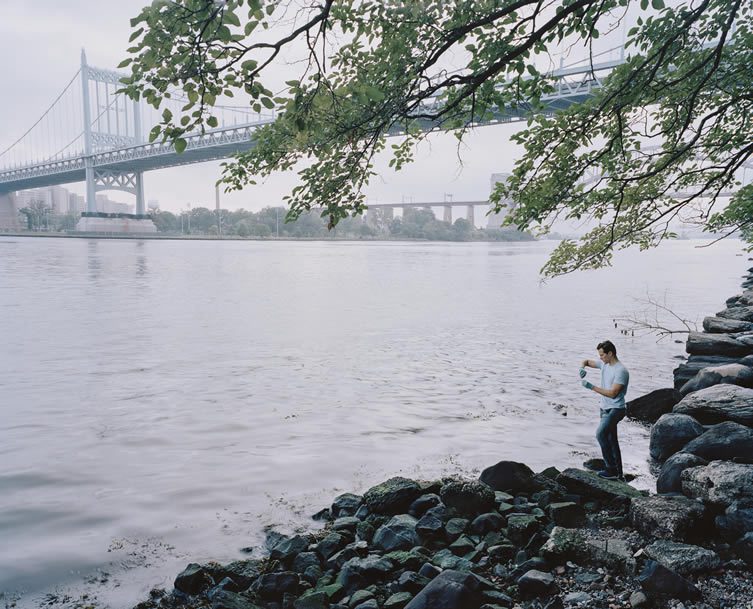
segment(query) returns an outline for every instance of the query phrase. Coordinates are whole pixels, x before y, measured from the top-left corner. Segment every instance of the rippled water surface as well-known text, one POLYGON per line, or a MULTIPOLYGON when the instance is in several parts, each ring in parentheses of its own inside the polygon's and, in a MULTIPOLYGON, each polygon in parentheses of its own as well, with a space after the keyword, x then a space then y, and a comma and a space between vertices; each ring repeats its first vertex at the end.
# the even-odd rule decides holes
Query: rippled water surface
MULTIPOLYGON (((187 561, 238 558, 240 548, 260 542, 264 526, 311 526, 308 517, 342 491, 360 491, 395 474, 427 478, 451 472, 473 473, 504 458, 523 461, 535 468, 572 466, 597 453, 594 434, 599 402, 578 383, 577 368, 583 357, 595 358, 595 343, 611 337, 632 376, 628 398, 668 385, 685 345, 649 336, 624 337, 612 320, 641 310, 647 293, 698 322, 739 291, 740 277, 750 263, 735 240, 703 250, 693 241, 672 242, 653 252, 620 254, 611 269, 571 275, 541 284, 538 274, 552 243, 492 244, 86 240, 0 237, 0 593, 22 605, 35 606, 51 591, 89 598, 113 607, 134 605, 154 585, 167 585, 187 561)), ((636 485, 649 488, 646 429, 628 421, 620 426, 626 469, 639 475, 636 485)))

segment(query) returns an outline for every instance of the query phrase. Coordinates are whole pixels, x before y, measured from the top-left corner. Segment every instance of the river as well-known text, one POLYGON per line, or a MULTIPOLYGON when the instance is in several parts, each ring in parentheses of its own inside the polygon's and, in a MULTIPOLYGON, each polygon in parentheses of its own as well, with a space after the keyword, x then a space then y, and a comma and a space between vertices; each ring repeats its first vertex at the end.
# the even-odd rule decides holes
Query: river
MULTIPOLYGON (((628 399, 670 384, 684 344, 650 335, 623 336, 613 320, 644 310, 647 294, 696 322, 722 308, 727 297, 739 292, 740 278, 750 263, 739 241, 727 240, 705 249, 700 241, 673 241, 651 252, 619 252, 612 268, 572 274, 542 283, 538 273, 554 243, 483 243, 110 240, 0 237, 0 595, 7 605, 36 607, 52 593, 115 607, 131 607, 154 586, 167 586, 188 561, 238 559, 242 547, 258 544, 267 525, 289 530, 314 524, 307 518, 343 491, 360 492, 394 474, 426 479, 449 473, 472 475, 503 458, 526 462, 533 468, 576 466, 598 452, 593 435, 598 414, 598 400, 581 387, 576 371, 582 358, 596 359, 595 344, 609 337, 632 375, 628 399)), ((627 421, 620 426, 626 472, 636 473, 638 487, 651 488, 647 428, 627 421)))

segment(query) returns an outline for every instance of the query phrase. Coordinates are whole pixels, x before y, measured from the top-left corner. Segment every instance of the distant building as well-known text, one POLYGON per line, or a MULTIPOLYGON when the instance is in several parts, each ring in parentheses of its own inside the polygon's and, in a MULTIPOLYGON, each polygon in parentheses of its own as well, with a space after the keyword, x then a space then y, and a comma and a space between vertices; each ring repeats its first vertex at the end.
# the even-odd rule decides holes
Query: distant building
MULTIPOLYGON (((498 213, 493 213, 488 215, 487 229, 499 229, 504 219, 509 214, 509 209, 504 209, 498 213)), ((497 183, 506 181, 510 176, 512 174, 506 173, 495 173, 491 175, 490 182, 490 194, 493 192, 497 183)), ((492 208, 490 205, 490 211, 492 208)))
MULTIPOLYGON (((50 186, 52 187, 19 191, 15 195, 17 210, 36 204, 43 204, 51 209, 54 214, 62 215, 68 213, 80 213, 86 210, 86 204, 83 196, 70 192, 65 188, 58 186, 50 186)), ((133 213, 134 205, 114 201, 104 194, 96 194, 97 211, 111 213, 133 213)))

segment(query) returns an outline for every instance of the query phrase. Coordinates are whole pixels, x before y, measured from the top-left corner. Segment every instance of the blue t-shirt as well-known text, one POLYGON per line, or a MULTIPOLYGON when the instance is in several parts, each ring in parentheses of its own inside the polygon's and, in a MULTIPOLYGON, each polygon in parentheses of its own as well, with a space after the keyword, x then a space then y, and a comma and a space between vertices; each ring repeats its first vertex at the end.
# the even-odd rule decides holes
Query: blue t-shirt
POLYGON ((629 372, 623 364, 618 360, 615 364, 605 364, 598 360, 597 365, 601 370, 601 381, 600 386, 604 389, 611 389, 614 384, 618 384, 623 385, 623 389, 615 398, 609 398, 605 396, 601 396, 601 408, 605 410, 616 408, 625 408, 625 396, 628 388, 629 378, 629 372))

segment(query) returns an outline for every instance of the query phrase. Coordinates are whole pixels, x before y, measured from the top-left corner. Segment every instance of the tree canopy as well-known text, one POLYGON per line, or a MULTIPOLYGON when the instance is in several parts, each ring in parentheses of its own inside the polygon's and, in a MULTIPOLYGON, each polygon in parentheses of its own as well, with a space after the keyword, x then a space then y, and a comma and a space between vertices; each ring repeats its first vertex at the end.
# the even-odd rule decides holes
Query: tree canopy
POLYGON ((188 132, 217 126, 213 110, 223 97, 239 96, 257 111, 276 110, 276 120, 257 130, 255 146, 225 164, 223 178, 230 188, 240 188, 274 172, 297 168, 300 180, 287 197, 290 219, 312 208, 322 208, 330 226, 365 207, 364 188, 375 174, 374 157, 385 150, 395 171, 411 162, 416 144, 437 130, 451 130, 461 139, 476 126, 508 112, 528 115, 527 126, 513 137, 525 147, 509 181, 498 185, 492 197, 499 210, 511 201, 507 222, 525 230, 547 231, 556 219, 594 219, 598 225, 579 241, 563 240, 542 271, 551 275, 608 264, 615 247, 651 247, 670 235, 673 219, 695 220, 714 230, 748 229, 753 219, 753 190, 738 181, 753 152, 753 82, 750 77, 753 54, 750 0, 695 0, 666 6, 658 0, 576 0, 157 0, 132 20, 131 56, 120 65, 132 69, 123 86, 129 95, 159 106, 163 99, 180 93, 188 99, 180 117, 166 111, 151 136, 171 140, 182 150, 188 132), (555 50, 579 47, 590 53, 596 39, 619 29, 634 7, 642 12, 625 35, 626 56, 589 99, 553 114, 542 111, 557 82, 550 69, 555 50), (717 201, 730 188, 737 192, 724 211, 717 201), (280 73, 293 75, 278 83, 280 73))

